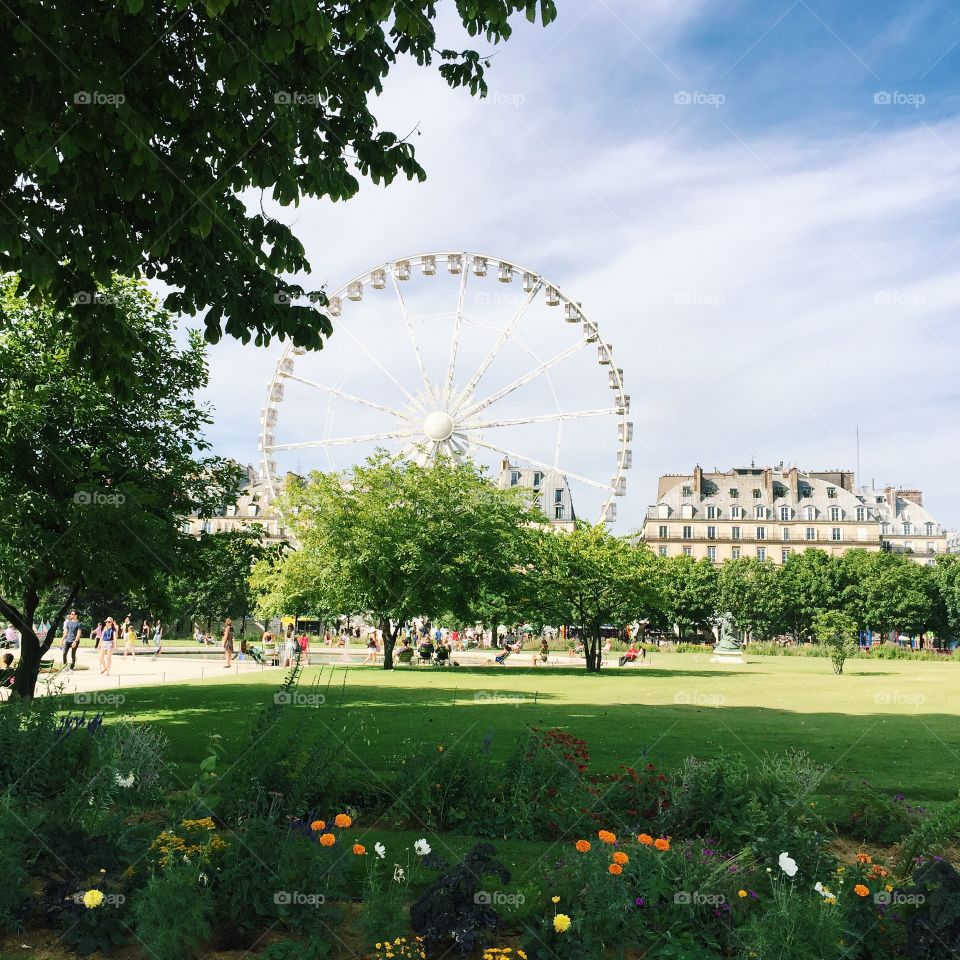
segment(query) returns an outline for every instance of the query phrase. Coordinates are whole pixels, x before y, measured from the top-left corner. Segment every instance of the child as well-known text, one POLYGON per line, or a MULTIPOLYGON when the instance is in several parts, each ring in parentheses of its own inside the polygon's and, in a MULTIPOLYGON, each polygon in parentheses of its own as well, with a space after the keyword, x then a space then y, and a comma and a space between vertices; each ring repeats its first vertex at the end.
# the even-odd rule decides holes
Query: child
POLYGON ((124 634, 125 638, 125 644, 123 654, 124 659, 127 655, 136 656, 136 650, 135 646, 137 638, 137 633, 135 628, 129 619, 126 621, 124 634))

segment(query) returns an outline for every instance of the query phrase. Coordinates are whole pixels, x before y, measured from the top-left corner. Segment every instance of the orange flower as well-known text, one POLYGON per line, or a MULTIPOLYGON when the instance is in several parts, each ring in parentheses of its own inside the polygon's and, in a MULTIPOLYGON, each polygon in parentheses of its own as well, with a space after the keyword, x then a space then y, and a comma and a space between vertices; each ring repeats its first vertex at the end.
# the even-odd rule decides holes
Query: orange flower
POLYGON ((613 875, 618 875, 622 874, 622 867, 617 863, 611 863, 608 868, 609 873, 613 875))
POLYGON ((616 836, 612 832, 605 830, 600 830, 598 833, 598 837, 603 843, 612 844, 616 842, 616 836))
POLYGON ((860 897, 867 897, 870 892, 868 887, 862 884, 856 884, 853 889, 855 894, 860 897))
POLYGON ((591 849, 591 845, 589 841, 582 839, 577 841, 575 845, 578 852, 585 853, 591 849))
POLYGON ((621 851, 618 851, 613 854, 613 860, 615 864, 623 865, 629 862, 629 858, 627 854, 621 851))
POLYGON ((872 863, 871 855, 864 853, 857 853, 856 858, 857 862, 863 864, 868 864, 872 863))
POLYGON ((310 829, 315 832, 318 832, 324 830, 326 826, 325 821, 321 820, 314 820, 310 825, 310 829))
POLYGON ((332 846, 335 842, 336 839, 334 834, 330 833, 325 833, 320 836, 320 842, 322 846, 328 847, 332 846))
POLYGON ((352 846, 352 852, 356 855, 361 856, 366 854, 366 848, 362 844, 356 843, 352 846))
POLYGON ((639 835, 637 839, 639 843, 648 846, 653 844, 653 838, 649 835, 644 833, 639 835))
POLYGON ((868 876, 872 878, 886 878, 888 875, 888 871, 884 868, 878 865, 873 865, 873 866, 868 876))
POLYGON ((654 844, 655 848, 660 851, 668 851, 670 848, 670 844, 668 840, 664 838, 660 838, 656 840, 655 839, 654 844))
POLYGON ((335 818, 335 826, 342 829, 348 829, 352 824, 352 818, 346 814, 338 814, 335 818))

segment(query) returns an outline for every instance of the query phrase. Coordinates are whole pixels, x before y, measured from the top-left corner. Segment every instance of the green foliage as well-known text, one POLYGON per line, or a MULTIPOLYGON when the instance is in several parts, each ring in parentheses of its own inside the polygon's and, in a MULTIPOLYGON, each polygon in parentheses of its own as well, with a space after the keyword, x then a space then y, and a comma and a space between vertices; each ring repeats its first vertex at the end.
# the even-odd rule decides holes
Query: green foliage
POLYGON ((938 854, 942 851, 960 842, 960 796, 921 820, 906 837, 902 839, 896 865, 896 872, 899 877, 908 877, 921 860, 938 854))
POLYGON ((182 960, 198 955, 211 932, 211 923, 215 910, 215 901, 211 888, 205 884, 197 863, 177 863, 150 877, 133 902, 133 918, 136 937, 153 960, 182 960))
POLYGON ((660 577, 662 584, 664 615, 668 623, 679 626, 681 638, 692 629, 707 630, 719 614, 719 578, 717 565, 705 559, 695 560, 683 554, 661 561, 660 577))
POLYGON ((393 865, 374 855, 368 857, 369 862, 363 885, 363 900, 358 922, 359 931, 366 941, 367 948, 372 948, 375 942, 381 942, 388 937, 390 931, 405 930, 408 924, 408 884, 405 873, 403 881, 396 880, 393 871, 393 865))
POLYGON ((839 831, 860 841, 875 843, 898 843, 922 824, 924 815, 918 808, 908 803, 902 794, 892 796, 875 788, 865 781, 859 781, 847 785, 843 799, 844 813, 838 818, 837 827, 839 831))
POLYGON ((331 949, 328 941, 315 938, 309 938, 304 941, 300 940, 282 939, 272 941, 263 951, 256 955, 257 960, 326 960, 330 955, 331 949))
POLYGON ((27 883, 27 872, 24 866, 29 850, 28 841, 32 827, 27 810, 14 802, 10 796, 0 794, 0 875, 4 878, 0 886, 0 931, 15 932, 20 928, 19 913, 21 906, 28 900, 30 893, 27 883))
MULTIPOLYGON (((85 0, 52 9, 17 0, 0 8, 0 33, 9 39, 0 52, 0 72, 5 78, 0 173, 6 199, 0 218, 0 270, 18 270, 31 290, 48 295, 67 315, 64 323, 75 359, 96 360, 98 371, 112 374, 137 345, 111 299, 93 296, 112 271, 160 280, 174 290, 164 304, 174 313, 205 313, 206 338, 216 342, 223 333, 262 344, 275 336, 318 350, 331 332, 330 320, 302 298, 326 304, 324 293, 278 279, 281 275, 310 272, 303 246, 283 220, 246 201, 246 193, 263 191, 284 207, 311 196, 340 202, 356 195, 362 176, 377 184, 426 177, 410 141, 382 128, 371 111, 392 68, 407 58, 423 68, 435 64, 447 84, 485 96, 487 59, 455 28, 452 50, 438 35, 436 3, 406 7, 381 0, 261 5, 218 0, 190 6, 184 0, 128 1, 107 6, 85 0)), ((512 35, 511 15, 520 12, 547 25, 557 16, 554 0, 474 0, 457 4, 451 21, 489 48, 512 35)))
POLYGON ((773 561, 744 557, 725 562, 720 569, 719 577, 720 609, 731 614, 738 628, 750 632, 754 639, 769 640, 778 633, 782 622, 782 597, 777 587, 778 569, 773 561))
POLYGON ((835 674, 842 674, 845 660, 857 653, 857 639, 858 633, 856 624, 852 617, 840 610, 829 610, 816 614, 813 623, 813 629, 817 640, 829 654, 835 674))

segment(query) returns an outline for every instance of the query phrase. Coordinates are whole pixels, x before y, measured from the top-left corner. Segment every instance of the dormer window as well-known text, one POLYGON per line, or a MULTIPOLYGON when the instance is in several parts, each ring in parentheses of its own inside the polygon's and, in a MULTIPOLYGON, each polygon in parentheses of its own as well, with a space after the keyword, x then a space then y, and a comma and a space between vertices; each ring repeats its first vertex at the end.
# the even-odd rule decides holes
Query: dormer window
POLYGON ((837 491, 835 487, 827 487, 827 494, 828 498, 835 499, 837 496, 837 491))
POLYGON ((692 487, 688 486, 684 486, 682 490, 682 495, 685 497, 691 497, 693 492, 692 487))

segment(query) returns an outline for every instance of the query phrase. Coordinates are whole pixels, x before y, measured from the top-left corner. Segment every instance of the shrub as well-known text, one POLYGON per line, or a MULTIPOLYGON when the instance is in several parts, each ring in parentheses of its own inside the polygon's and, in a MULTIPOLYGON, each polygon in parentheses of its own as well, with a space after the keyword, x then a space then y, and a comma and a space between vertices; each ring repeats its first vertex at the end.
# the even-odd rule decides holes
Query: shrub
MULTIPOLYGON (((204 883, 202 872, 198 864, 179 862, 152 876, 134 900, 133 911, 135 933, 151 960, 181 960, 199 955, 203 941, 210 936, 215 904, 210 886, 204 883)), ((235 896, 228 889, 227 896, 235 896)))
POLYGON ((0 875, 3 879, 0 883, 0 929, 12 933, 21 927, 19 909, 28 899, 27 872, 24 866, 29 854, 27 839, 32 831, 27 812, 16 806, 8 795, 0 797, 0 875))
POLYGON ((876 843, 897 843, 918 826, 923 817, 922 809, 907 804, 903 794, 891 795, 879 792, 866 781, 862 781, 846 787, 849 800, 849 816, 837 824, 840 831, 862 841, 876 843))

